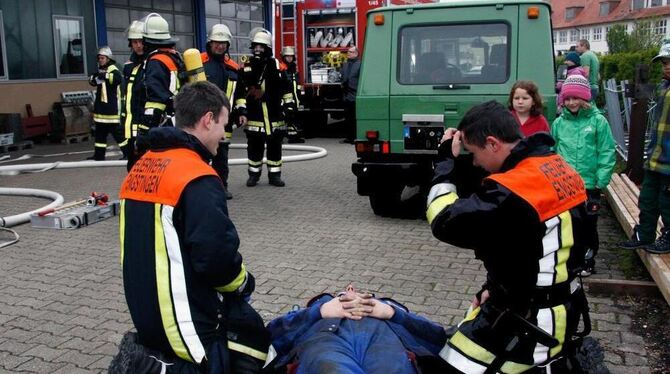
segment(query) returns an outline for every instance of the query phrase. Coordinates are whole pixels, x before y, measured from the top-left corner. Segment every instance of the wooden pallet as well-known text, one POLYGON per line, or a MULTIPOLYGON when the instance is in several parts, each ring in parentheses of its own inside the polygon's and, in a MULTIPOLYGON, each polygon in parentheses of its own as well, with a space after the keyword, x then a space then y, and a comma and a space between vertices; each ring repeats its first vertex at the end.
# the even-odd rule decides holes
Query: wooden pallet
POLYGON ((8 153, 8 152, 21 150, 28 149, 32 148, 34 144, 33 143, 32 141, 22 141, 20 142, 19 142, 7 145, 0 145, 0 153, 8 153))
MULTIPOLYGON (((621 225, 623 229, 629 237, 632 235, 634 226, 639 223, 639 211, 638 204, 639 188, 624 174, 614 174, 610 183, 606 191, 606 195, 614 213, 621 225)), ((668 303, 670 304, 670 254, 652 254, 641 248, 636 251, 668 303)), ((662 226, 660 220, 656 232, 660 234, 662 226)))
POLYGON ((91 137, 92 136, 88 133, 83 133, 85 134, 69 135, 68 135, 63 138, 61 142, 64 144, 82 143, 88 141, 91 137))

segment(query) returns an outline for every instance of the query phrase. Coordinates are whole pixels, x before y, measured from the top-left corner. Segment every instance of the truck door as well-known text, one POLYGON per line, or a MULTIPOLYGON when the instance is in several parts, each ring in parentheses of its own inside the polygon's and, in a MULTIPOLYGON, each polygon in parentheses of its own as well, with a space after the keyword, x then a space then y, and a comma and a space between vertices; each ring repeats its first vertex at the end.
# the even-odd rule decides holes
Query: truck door
POLYGON ((393 13, 390 94, 390 136, 392 153, 434 153, 436 148, 435 141, 426 139, 425 127, 438 128, 442 119, 446 127, 455 127, 468 109, 478 103, 494 99, 505 103, 512 84, 516 81, 518 18, 519 7, 515 5, 500 5, 450 7, 426 6, 398 11, 393 13), (426 117, 432 120, 422 122, 426 117))

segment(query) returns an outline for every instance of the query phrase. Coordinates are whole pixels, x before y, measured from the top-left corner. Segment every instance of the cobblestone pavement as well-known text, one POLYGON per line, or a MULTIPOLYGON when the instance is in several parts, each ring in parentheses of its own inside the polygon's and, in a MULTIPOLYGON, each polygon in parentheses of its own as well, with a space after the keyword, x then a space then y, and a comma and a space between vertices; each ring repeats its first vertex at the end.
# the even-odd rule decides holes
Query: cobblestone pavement
MULTIPOLYGON (((426 221, 379 218, 372 213, 366 198, 356 195, 355 179, 349 168, 356 155, 351 146, 339 144, 336 139, 310 139, 307 144, 327 148, 329 155, 319 160, 285 164, 283 176, 288 186, 281 189, 267 185, 266 176, 256 188, 245 188, 246 172, 244 167, 232 166, 229 188, 235 197, 229 204, 230 213, 241 238, 241 252, 257 281, 253 304, 267 321, 287 311, 295 304, 303 305, 314 294, 339 289, 352 280, 358 287, 403 301, 410 309, 447 326, 458 322, 485 278, 481 264, 470 251, 446 245, 433 238, 426 221)), ((36 229, 24 224, 15 228, 22 238, 18 243, 0 250, 0 372, 76 373, 105 371, 122 336, 132 325, 124 300, 118 246, 118 221, 111 219, 82 229, 67 231, 36 229)), ((605 348, 607 364, 614 373, 650 372, 650 368, 642 337, 630 330, 634 305, 627 297, 590 297, 595 336, 605 348)), ((67 201, 72 201, 97 190, 115 195, 125 172, 123 168, 57 170, 41 173, 0 177, 0 186, 50 189, 62 193, 67 201)), ((46 205, 42 199, 1 196, 0 216, 15 214, 46 205)), ((23 153, 50 153, 91 149, 92 142, 68 145, 42 145, 23 153)), ((624 277, 605 247, 598 276, 619 279, 624 277)), ((616 242, 624 236, 611 216, 602 219, 601 230, 604 241, 616 242)), ((61 160, 80 160, 89 155, 62 156, 61 160)), ((231 157, 245 157, 242 150, 231 150, 231 157)), ((236 134, 235 142, 244 142, 242 134, 236 134)))

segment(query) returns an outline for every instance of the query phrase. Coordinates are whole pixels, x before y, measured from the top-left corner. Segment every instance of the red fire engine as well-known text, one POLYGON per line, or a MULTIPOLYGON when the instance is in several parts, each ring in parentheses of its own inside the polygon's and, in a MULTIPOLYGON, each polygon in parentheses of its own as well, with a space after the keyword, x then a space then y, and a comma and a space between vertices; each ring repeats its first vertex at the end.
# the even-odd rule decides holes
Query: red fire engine
MULTIPOLYGON (((275 51, 278 59, 283 46, 294 46, 302 91, 301 106, 300 111, 305 131, 312 132, 325 125, 329 114, 333 118, 342 118, 343 114, 341 79, 339 72, 346 59, 346 50, 352 46, 357 46, 361 54, 363 53, 366 22, 366 15, 369 10, 388 4, 386 0, 274 0, 273 13, 274 19, 272 32, 275 37, 275 51)), ((433 2, 437 0, 390 0, 391 4, 404 5, 414 3, 433 2)))

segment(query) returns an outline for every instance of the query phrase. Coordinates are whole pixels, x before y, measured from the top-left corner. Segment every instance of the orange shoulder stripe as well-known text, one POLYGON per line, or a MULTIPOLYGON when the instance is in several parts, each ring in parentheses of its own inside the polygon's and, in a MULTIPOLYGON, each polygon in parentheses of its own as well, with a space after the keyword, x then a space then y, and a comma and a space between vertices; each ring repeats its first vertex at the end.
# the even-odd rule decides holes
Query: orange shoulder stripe
POLYGON ((122 183, 120 194, 120 198, 176 206, 184 189, 192 180, 205 175, 217 175, 213 168, 203 161, 197 153, 188 149, 180 148, 159 152, 149 151, 135 164, 122 183))
POLYGON ((153 55, 148 59, 153 60, 157 60, 164 64, 169 70, 174 72, 178 70, 176 65, 172 59, 168 56, 162 53, 158 53, 153 55))
POLYGON ((556 155, 538 157, 530 157, 523 160, 513 169, 503 173, 493 174, 487 178, 495 181, 509 189, 530 204, 536 211, 543 222, 586 201, 586 193, 584 183, 579 174, 561 157, 556 155))
POLYGON ((230 57, 226 56, 224 60, 224 63, 231 68, 235 70, 239 70, 240 66, 233 60, 230 57))

